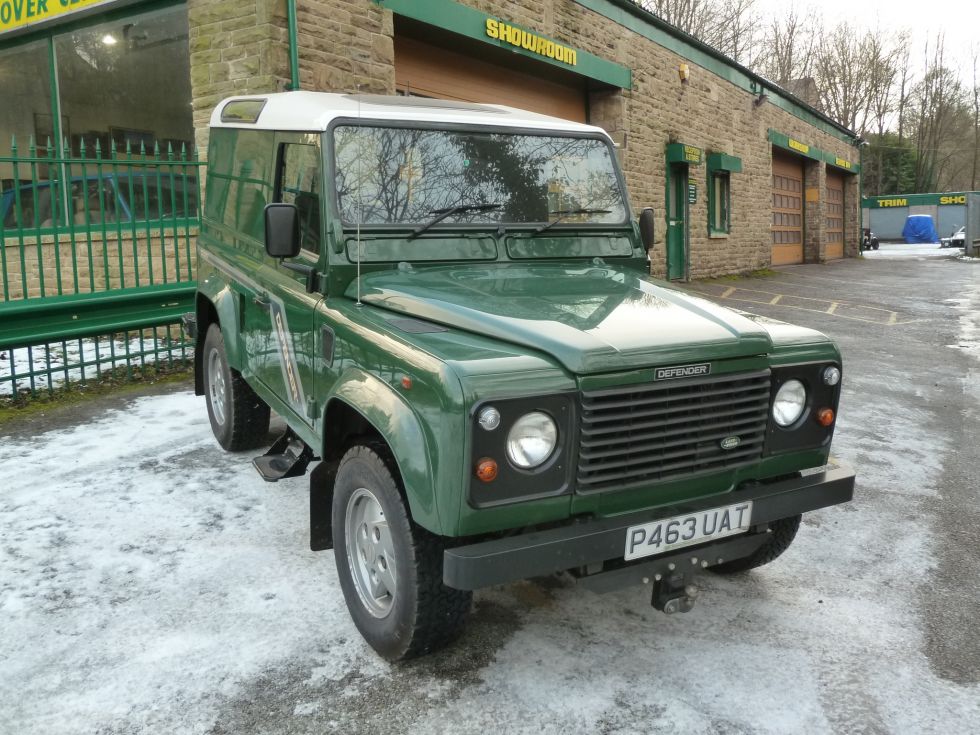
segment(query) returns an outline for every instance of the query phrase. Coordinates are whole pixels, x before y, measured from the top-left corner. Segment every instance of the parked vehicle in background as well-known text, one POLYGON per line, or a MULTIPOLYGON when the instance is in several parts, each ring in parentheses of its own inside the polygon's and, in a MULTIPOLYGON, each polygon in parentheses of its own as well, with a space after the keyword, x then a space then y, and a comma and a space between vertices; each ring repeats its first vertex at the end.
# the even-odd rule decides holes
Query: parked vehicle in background
POLYGON ((740 572, 771 562, 791 545, 804 512, 846 501, 853 495, 854 472, 828 463, 841 387, 841 355, 832 341, 815 331, 730 311, 648 276, 648 249, 655 247, 653 209, 633 217, 611 137, 602 129, 499 106, 414 98, 294 92, 226 100, 212 114, 205 203, 199 241, 197 310, 184 321, 196 341, 196 392, 205 396, 213 433, 224 450, 239 451, 263 444, 273 409, 289 429, 254 466, 269 481, 300 475, 318 459, 310 479, 310 548, 333 549, 341 586, 354 623, 371 646, 389 661, 424 654, 449 642, 460 630, 478 588, 564 571, 600 592, 629 584, 650 584, 653 607, 668 613, 689 611, 696 601, 696 571, 740 572))
POLYGON ((966 235, 964 226, 957 231, 952 233, 950 237, 942 238, 941 243, 942 248, 952 247, 957 248, 965 248, 965 239, 966 235))
POLYGON ((864 228, 862 237, 861 250, 879 250, 879 238, 868 228, 864 228))
POLYGON ((18 230, 28 234, 53 232, 56 228, 93 226, 107 224, 163 221, 197 217, 199 198, 196 178, 162 172, 159 176, 141 171, 137 173, 110 173, 72 178, 67 193, 59 180, 46 180, 9 188, 0 193, 0 223, 5 234, 18 230))

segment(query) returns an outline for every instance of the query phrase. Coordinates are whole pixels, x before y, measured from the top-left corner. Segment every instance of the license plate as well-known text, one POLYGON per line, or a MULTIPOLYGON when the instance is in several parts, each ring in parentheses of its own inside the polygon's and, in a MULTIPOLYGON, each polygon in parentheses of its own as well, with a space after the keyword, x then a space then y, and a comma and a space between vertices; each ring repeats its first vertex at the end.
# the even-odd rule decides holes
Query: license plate
POLYGON ((663 553, 672 550, 746 532, 751 526, 752 500, 740 503, 686 514, 629 527, 626 534, 625 561, 663 553))

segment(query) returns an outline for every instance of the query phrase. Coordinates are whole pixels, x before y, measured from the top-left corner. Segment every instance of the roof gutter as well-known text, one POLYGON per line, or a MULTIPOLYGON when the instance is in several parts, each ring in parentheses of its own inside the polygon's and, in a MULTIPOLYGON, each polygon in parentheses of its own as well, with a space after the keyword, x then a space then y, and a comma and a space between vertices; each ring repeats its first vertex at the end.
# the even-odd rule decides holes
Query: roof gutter
POLYGON ((705 43, 688 33, 672 25, 650 11, 640 6, 632 0, 606 0, 683 42, 720 61, 743 74, 755 83, 761 92, 766 89, 780 96, 848 136, 856 140, 860 137, 857 133, 829 117, 824 113, 816 109, 775 83, 756 73, 732 59, 717 49, 705 43))

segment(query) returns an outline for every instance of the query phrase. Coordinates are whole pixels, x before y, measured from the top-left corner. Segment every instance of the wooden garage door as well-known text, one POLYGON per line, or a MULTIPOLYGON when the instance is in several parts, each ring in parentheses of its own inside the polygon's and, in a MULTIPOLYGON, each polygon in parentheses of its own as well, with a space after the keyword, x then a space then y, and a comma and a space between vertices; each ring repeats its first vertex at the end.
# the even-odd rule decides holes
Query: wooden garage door
POLYGON ((773 202, 772 237, 772 265, 803 263, 803 165, 801 160, 774 150, 772 168, 772 198, 773 202))
POLYGON ((532 74, 501 67, 471 56, 438 47, 411 38, 395 36, 395 59, 396 87, 399 92, 438 98, 506 105, 579 122, 586 122, 585 90, 538 77, 532 74))
POLYGON ((825 250, 825 260, 831 260, 843 258, 844 254, 844 175, 828 167, 826 183, 827 193, 826 201, 825 232, 826 241, 825 250))

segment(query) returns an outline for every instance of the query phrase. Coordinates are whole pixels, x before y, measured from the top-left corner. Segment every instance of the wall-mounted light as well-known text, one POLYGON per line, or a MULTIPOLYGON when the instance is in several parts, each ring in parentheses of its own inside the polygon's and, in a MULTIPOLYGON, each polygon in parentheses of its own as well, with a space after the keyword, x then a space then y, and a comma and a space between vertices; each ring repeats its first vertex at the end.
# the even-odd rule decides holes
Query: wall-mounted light
POLYGON ((105 34, 101 39, 102 43, 107 46, 112 46, 117 45, 118 41, 113 35, 109 34, 105 34))
POLYGON ((688 63, 681 63, 678 68, 678 73, 680 81, 684 84, 689 82, 690 73, 690 69, 688 63))
POLYGON ((768 94, 764 91, 760 91, 758 95, 753 101, 754 106, 758 107, 765 103, 768 99, 768 94))

